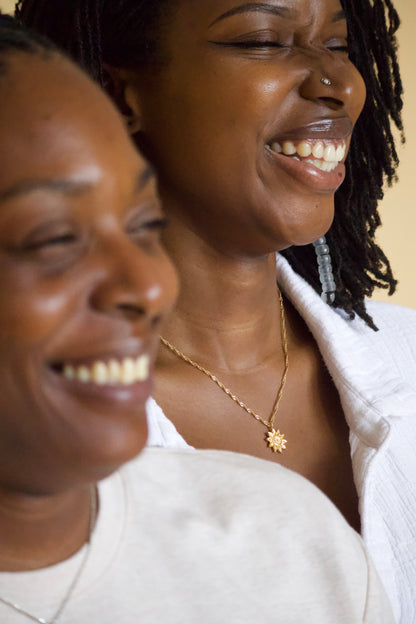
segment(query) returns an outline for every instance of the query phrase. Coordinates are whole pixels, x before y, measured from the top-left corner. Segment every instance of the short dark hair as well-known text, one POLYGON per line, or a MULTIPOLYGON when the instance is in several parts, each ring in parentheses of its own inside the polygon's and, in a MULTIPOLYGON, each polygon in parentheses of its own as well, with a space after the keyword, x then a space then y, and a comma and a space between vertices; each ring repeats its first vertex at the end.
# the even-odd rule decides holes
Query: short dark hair
MULTIPOLYGON (((399 18, 391 0, 341 0, 347 19, 349 34, 349 53, 351 60, 363 76, 367 89, 367 100, 354 132, 346 164, 347 177, 335 196, 335 219, 326 237, 330 246, 337 289, 334 305, 342 308, 353 318, 356 313, 375 329, 374 324, 365 307, 365 297, 370 297, 376 287, 386 288, 392 295, 397 285, 387 258, 375 240, 375 233, 381 222, 377 206, 383 195, 383 185, 395 181, 398 159, 392 129, 393 124, 399 129, 403 141, 402 110, 402 86, 398 64, 395 34, 399 26, 399 18)), ((177 6, 177 0, 58 0, 19 0, 16 6, 16 14, 21 20, 45 34, 64 47, 98 82, 104 83, 104 63, 120 67, 160 62, 162 25, 166 23, 166 16, 177 6)), ((291 247, 283 253, 295 270, 319 292, 321 288, 312 244, 301 247, 291 247)))

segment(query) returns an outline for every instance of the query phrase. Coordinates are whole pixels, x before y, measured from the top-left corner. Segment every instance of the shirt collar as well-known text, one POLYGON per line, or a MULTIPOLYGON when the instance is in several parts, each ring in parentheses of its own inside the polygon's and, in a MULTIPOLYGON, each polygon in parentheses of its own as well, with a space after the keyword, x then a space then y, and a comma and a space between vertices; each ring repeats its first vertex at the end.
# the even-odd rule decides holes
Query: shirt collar
POLYGON ((307 282, 294 271, 284 257, 276 254, 277 280, 285 295, 289 298, 308 326, 316 341, 325 362, 338 390, 348 424, 354 433, 369 446, 379 447, 387 437, 390 428, 388 423, 393 418, 415 416, 416 392, 400 378, 397 372, 389 362, 384 361, 372 347, 375 332, 359 318, 350 321, 343 310, 335 310, 326 304, 307 282))

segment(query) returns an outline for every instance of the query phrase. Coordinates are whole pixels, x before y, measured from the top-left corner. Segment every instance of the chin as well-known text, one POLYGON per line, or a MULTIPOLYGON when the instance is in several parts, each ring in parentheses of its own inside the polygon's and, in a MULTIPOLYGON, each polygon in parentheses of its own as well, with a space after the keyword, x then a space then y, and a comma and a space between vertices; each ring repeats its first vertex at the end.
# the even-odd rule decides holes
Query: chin
POLYGON ((136 458, 143 450, 146 445, 148 432, 147 426, 132 430, 115 431, 112 435, 101 436, 96 442, 93 448, 85 449, 84 458, 80 455, 79 460, 80 478, 87 476, 87 481, 98 481, 107 477, 125 464, 136 458))
POLYGON ((102 436, 91 443, 77 444, 73 446, 67 446, 63 449, 50 449, 40 457, 37 453, 25 462, 25 466, 20 468, 20 473, 13 471, 9 474, 8 483, 8 489, 32 496, 47 496, 66 491, 88 484, 95 483, 108 477, 140 454, 147 442, 147 426, 133 431, 119 432, 110 437, 102 436))
POLYGON ((332 225, 334 217, 334 211, 333 209, 329 211, 322 210, 319 219, 314 218, 313 221, 306 224, 302 223, 298 228, 294 229, 290 234, 291 245, 287 246, 304 246, 312 243, 321 237, 326 235, 332 225))

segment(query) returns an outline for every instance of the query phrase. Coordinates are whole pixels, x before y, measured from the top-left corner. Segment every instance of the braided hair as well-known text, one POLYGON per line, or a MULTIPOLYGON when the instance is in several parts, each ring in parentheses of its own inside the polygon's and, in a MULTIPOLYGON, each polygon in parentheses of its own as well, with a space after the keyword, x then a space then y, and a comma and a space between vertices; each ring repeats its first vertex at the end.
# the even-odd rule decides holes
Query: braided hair
MULTIPOLYGON (((381 222, 377 207, 378 203, 383 197, 383 185, 395 182, 398 159, 392 128, 393 124, 399 129, 403 142, 402 109, 402 86, 398 64, 395 34, 399 26, 399 18, 391 0, 341 0, 348 22, 350 58, 363 77, 368 92, 364 109, 355 127, 346 164, 347 177, 335 196, 335 215, 332 227, 327 234, 337 288, 334 305, 344 309, 352 319, 357 314, 365 320, 370 327, 376 328, 365 307, 365 298, 370 297, 376 287, 385 288, 393 295, 397 284, 386 256, 376 242, 375 233, 381 222)), ((162 36, 164 27, 178 0, 58 0, 18 0, 15 14, 23 21, 51 38, 62 46, 101 84, 105 84, 104 62, 114 66, 123 67, 163 63, 162 36)), ((282 252, 295 270, 319 293, 321 287, 312 245, 290 247, 282 252)))

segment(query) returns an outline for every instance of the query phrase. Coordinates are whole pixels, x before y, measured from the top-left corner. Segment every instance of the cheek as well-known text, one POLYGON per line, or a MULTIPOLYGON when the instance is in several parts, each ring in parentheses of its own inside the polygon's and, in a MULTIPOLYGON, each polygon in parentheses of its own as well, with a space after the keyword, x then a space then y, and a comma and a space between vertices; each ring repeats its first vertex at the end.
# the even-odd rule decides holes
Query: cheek
POLYGON ((179 281, 177 271, 165 252, 163 253, 163 261, 159 265, 159 277, 160 275, 159 283, 164 297, 162 317, 166 317, 172 309, 177 299, 179 291, 179 281))
POLYGON ((194 66, 176 71, 179 75, 175 81, 169 75, 155 82, 143 97, 143 129, 161 159, 165 156, 173 160, 175 156, 166 152, 174 148, 179 156, 193 150, 197 159, 205 156, 208 161, 212 155, 217 158, 221 155, 218 151, 220 144, 223 148, 236 149, 245 141, 256 135, 256 127, 264 125, 264 115, 273 100, 275 112, 276 102, 276 93, 281 91, 281 85, 278 79, 260 75, 258 71, 245 72, 239 67, 237 73, 234 66, 230 68, 225 64, 214 70, 207 62, 203 62, 196 76, 194 66), (215 145, 217 151, 212 154, 215 145))
POLYGON ((58 279, 55 284, 44 285, 29 279, 20 280, 17 275, 14 280, 3 281, 0 291, 0 340, 22 346, 28 346, 39 345, 65 321, 73 299, 70 293, 70 283, 64 287, 58 279))
POLYGON ((352 106, 351 117, 354 124, 355 124, 359 117, 364 107, 366 100, 366 86, 364 80, 358 70, 354 66, 354 79, 352 82, 352 99, 352 106))

